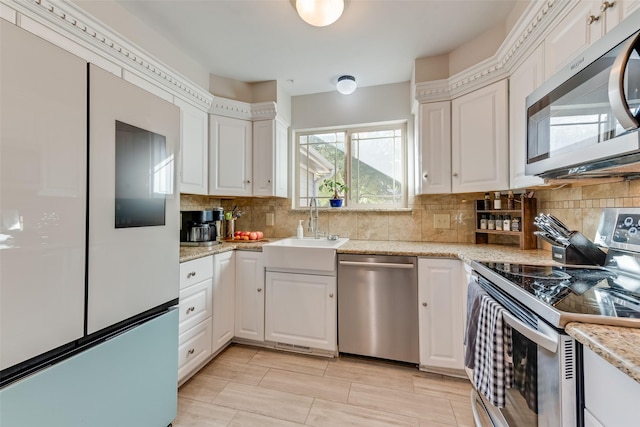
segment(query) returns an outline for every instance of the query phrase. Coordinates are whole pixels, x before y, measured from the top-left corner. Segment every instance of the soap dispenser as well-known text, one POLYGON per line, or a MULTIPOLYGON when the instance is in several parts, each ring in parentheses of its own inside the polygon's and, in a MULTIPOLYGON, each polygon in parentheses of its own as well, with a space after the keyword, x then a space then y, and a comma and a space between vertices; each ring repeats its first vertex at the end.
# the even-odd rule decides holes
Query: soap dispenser
POLYGON ((297 228, 297 237, 298 239, 302 239, 304 236, 304 232, 303 225, 302 225, 304 220, 299 220, 299 224, 297 228))

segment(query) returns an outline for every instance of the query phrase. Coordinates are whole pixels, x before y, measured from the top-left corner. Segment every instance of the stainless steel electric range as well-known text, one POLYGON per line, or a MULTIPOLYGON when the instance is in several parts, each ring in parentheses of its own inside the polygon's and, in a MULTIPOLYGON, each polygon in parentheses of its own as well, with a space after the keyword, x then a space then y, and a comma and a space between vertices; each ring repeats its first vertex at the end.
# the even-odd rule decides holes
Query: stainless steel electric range
POLYGON ((604 265, 536 265, 495 262, 471 262, 478 284, 506 309, 502 319, 513 328, 514 352, 526 355, 528 378, 525 392, 523 387, 507 390, 507 402, 504 408, 494 408, 480 393, 475 393, 474 412, 484 409, 495 426, 537 426, 548 425, 583 426, 580 384, 581 378, 581 346, 564 332, 564 325, 573 321, 640 328, 640 208, 605 208, 602 214, 594 243, 607 253, 604 265))

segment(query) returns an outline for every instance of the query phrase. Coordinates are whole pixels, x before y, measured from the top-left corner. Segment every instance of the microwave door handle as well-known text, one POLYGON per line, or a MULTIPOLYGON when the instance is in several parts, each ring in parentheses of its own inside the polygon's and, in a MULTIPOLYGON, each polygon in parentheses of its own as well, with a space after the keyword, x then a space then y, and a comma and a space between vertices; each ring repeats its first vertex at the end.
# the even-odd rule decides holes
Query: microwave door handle
POLYGON ((503 311, 503 320, 510 326, 524 336, 542 347, 553 353, 556 353, 558 346, 558 341, 557 337, 549 336, 534 329, 522 322, 507 311, 503 311))
POLYGON ((640 32, 629 38, 624 44, 620 52, 616 58, 612 67, 609 77, 608 91, 610 104, 615 117, 625 130, 630 130, 637 129, 640 125, 637 118, 630 112, 628 104, 624 94, 624 79, 626 66, 630 57, 634 50, 637 41, 640 36, 640 32))

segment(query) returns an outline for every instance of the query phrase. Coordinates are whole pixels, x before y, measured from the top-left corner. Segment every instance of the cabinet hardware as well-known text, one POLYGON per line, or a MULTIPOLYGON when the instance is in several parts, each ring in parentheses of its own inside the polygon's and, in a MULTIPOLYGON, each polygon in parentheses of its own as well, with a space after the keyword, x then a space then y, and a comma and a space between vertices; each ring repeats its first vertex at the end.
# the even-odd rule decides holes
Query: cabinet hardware
POLYGON ((589 17, 587 19, 587 24, 590 25, 599 20, 600 18, 600 16, 589 15, 589 17))
POLYGON ((332 294, 331 292, 329 295, 330 298, 333 298, 334 296, 333 292, 332 294))
POLYGON ((188 350, 188 355, 190 355, 194 354, 195 350, 196 349, 192 348, 188 350))
POLYGON ((423 307, 427 307, 428 303, 427 305, 427 302, 423 302, 422 305, 423 307))
POLYGON ((615 1, 611 2, 605 0, 605 1, 602 2, 600 9, 601 12, 605 12, 607 9, 611 8, 615 5, 615 1))
POLYGON ((257 290, 258 292, 262 292, 262 288, 258 288, 257 290))
POLYGON ((193 306, 191 306, 187 308, 186 313, 186 314, 190 314, 188 313, 195 311, 195 307, 193 306))
POLYGON ((428 173, 424 173, 423 177, 424 179, 428 179, 428 173))
POLYGON ((187 279, 192 278, 190 277, 194 277, 196 276, 196 272, 189 272, 187 275, 187 279))
POLYGON ((453 173, 452 177, 453 176, 454 177, 458 177, 458 174, 457 173, 453 173))
POLYGON ((271 182, 270 178, 267 182, 270 184, 271 182))

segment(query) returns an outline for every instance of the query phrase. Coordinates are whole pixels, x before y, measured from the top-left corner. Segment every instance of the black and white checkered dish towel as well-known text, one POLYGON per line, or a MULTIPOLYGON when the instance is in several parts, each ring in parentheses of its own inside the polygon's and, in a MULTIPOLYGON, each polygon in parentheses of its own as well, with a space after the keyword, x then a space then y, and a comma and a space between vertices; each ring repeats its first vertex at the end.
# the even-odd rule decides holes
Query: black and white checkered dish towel
POLYGON ((476 341, 474 365, 474 386, 479 391, 496 407, 501 408, 505 406, 505 387, 512 387, 513 381, 513 366, 511 360, 512 349, 511 328, 503 322, 502 313, 506 310, 489 295, 483 295, 480 308, 476 341))

